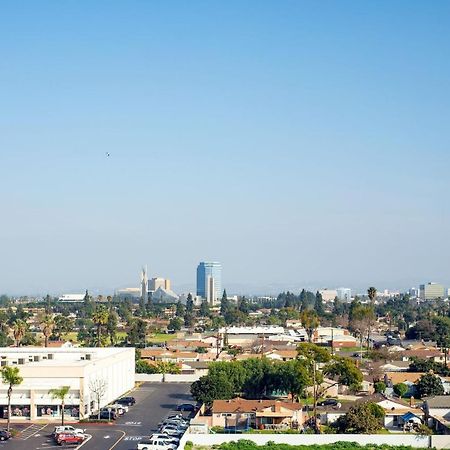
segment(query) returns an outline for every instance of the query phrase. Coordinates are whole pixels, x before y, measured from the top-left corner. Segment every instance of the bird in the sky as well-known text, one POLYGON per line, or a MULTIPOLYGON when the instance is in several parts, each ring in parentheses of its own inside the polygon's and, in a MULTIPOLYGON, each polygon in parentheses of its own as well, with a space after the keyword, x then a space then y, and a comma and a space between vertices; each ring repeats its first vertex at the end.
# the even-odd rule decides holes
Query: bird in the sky
POLYGON ((109 152, 105 152, 106 156, 109 157, 110 157, 110 153, 109 152))

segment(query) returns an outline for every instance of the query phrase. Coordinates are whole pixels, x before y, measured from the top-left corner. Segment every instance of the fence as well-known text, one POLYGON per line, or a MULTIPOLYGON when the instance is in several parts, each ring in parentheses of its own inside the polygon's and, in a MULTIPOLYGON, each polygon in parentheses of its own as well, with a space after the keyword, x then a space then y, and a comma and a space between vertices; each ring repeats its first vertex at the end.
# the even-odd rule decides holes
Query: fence
POLYGON ((180 442, 179 448, 183 450, 186 442, 190 441, 195 445, 210 446, 242 439, 250 440, 254 442, 258 445, 263 445, 270 441, 280 444, 301 445, 317 445, 332 444, 338 442, 356 442, 361 445, 371 444, 375 444, 379 445, 384 444, 394 446, 409 445, 415 448, 430 448, 434 447, 438 449, 450 448, 450 435, 423 436, 410 434, 368 435, 336 434, 323 434, 319 435, 307 434, 241 434, 237 435, 223 434, 186 434, 182 438, 180 442))

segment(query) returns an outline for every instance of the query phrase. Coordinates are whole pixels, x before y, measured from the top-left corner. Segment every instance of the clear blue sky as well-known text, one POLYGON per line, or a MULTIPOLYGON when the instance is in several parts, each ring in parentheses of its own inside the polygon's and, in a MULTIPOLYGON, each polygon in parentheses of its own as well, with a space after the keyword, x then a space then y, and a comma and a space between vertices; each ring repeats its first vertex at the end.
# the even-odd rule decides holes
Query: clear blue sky
POLYGON ((0 3, 0 292, 19 293, 75 291, 98 287, 111 288, 136 282, 141 264, 148 264, 150 274, 170 277, 175 285, 194 284, 196 264, 201 260, 221 260, 225 287, 234 283, 265 286, 271 283, 295 283, 300 285, 402 288, 432 280, 450 284, 448 257, 450 253, 450 146, 450 2, 446 1, 135 1, 10 1, 0 3))

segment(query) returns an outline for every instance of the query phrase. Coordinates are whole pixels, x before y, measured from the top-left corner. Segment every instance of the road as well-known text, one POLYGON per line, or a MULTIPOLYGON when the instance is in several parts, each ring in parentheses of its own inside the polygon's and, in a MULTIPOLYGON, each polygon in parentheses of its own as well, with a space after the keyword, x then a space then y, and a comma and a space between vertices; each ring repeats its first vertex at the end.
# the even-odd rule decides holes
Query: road
MULTIPOLYGON (((129 450, 136 449, 137 442, 157 430, 159 423, 179 404, 192 401, 189 391, 191 385, 178 383, 145 383, 131 393, 136 399, 136 404, 112 425, 89 425, 83 424, 80 428, 86 428, 86 432, 89 436, 88 440, 80 446, 70 448, 84 450, 129 450)), ((54 443, 50 435, 55 425, 33 425, 25 429, 20 436, 5 443, 0 443, 0 450, 46 450, 62 448, 54 443)))

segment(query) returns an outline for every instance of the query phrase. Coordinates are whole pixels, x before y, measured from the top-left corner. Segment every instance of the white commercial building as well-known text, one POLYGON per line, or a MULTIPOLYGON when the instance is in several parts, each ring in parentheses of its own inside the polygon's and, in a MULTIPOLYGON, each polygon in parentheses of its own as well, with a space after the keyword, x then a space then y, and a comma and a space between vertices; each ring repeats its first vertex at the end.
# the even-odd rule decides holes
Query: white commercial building
MULTIPOLYGON (((87 417, 99 408, 106 405, 134 388, 135 378, 135 348, 37 348, 29 347, 15 348, 0 348, 0 360, 1 366, 17 366, 23 379, 21 384, 13 387, 11 402, 12 408, 12 420, 35 419, 57 419, 61 417, 60 400, 53 399, 50 393, 50 389, 57 389, 68 385, 70 389, 65 399, 65 414, 68 419, 75 420, 87 417), (96 392, 99 386, 103 388, 104 392, 98 405, 96 392)), ((0 418, 7 418, 7 385, 0 383, 0 418)))

